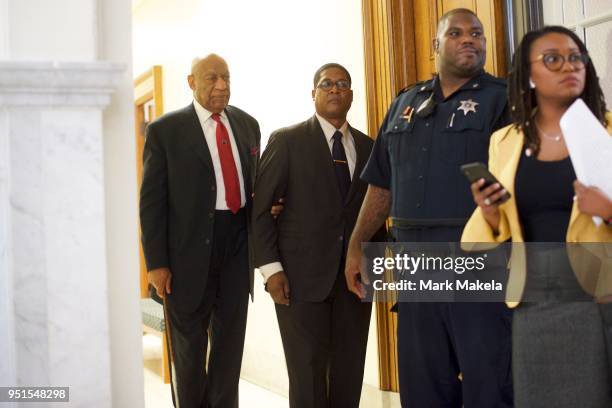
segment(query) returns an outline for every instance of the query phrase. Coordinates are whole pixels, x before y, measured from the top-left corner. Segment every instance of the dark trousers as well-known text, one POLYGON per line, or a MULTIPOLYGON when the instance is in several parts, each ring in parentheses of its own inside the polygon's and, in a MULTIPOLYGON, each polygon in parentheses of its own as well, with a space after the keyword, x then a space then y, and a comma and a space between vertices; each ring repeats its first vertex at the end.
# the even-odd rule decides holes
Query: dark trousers
POLYGON ((249 288, 246 212, 242 210, 236 216, 229 211, 216 211, 215 218, 212 253, 205 291, 199 307, 192 313, 179 312, 168 306, 167 311, 170 322, 173 399, 177 408, 225 408, 238 407, 238 389, 246 325, 249 288), (211 346, 207 364, 207 350, 209 337, 211 346))
POLYGON ((398 349, 400 393, 403 408, 474 408, 489 407, 494 408, 512 407, 511 340, 511 313, 504 304, 496 303, 400 303, 398 311, 398 349), (458 379, 461 372, 462 380, 458 379))
MULTIPOLYGON (((512 407, 511 340, 511 312, 504 303, 399 303, 398 308, 398 365, 401 403, 403 408, 497 408, 512 407)), ((462 228, 436 228, 393 230, 397 242, 458 242, 462 228)))
POLYGON ((287 366, 289 378, 289 399, 291 408, 357 408, 360 400, 369 325, 371 316, 371 303, 363 303, 353 294, 349 293, 343 271, 338 277, 328 298, 322 302, 305 302, 291 301, 290 306, 276 305, 276 309, 287 366))

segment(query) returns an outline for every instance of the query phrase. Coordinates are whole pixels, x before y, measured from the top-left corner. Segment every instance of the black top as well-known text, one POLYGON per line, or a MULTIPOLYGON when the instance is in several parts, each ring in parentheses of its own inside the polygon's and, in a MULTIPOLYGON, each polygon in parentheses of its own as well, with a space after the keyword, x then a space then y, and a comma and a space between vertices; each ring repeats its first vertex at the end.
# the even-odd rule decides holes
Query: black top
POLYGON ((520 160, 515 181, 516 203, 523 229, 524 241, 529 242, 565 242, 572 208, 574 192, 572 184, 576 177, 569 157, 558 161, 541 161, 523 154, 520 160))
POLYGON ((482 72, 446 98, 443 97, 438 78, 423 82, 400 94, 393 102, 381 127, 369 160, 361 176, 367 183, 391 190, 392 196, 391 217, 418 221, 422 225, 442 219, 459 219, 465 222, 474 209, 474 202, 470 190, 469 183, 459 169, 462 164, 477 161, 486 163, 490 136, 493 131, 508 124, 510 119, 507 110, 505 81, 482 72), (417 113, 428 98, 432 98, 427 108, 417 113))

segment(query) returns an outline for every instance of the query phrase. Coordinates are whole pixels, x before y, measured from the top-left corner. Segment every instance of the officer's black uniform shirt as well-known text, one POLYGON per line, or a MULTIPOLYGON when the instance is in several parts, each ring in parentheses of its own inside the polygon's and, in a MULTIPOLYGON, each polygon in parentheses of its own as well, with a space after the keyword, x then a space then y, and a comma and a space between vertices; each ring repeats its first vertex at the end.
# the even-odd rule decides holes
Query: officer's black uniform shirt
POLYGON ((402 93, 394 100, 380 129, 370 157, 360 177, 367 183, 391 190, 392 196, 391 217, 417 221, 421 225, 431 222, 437 226, 441 220, 449 220, 451 226, 460 221, 465 222, 475 208, 468 181, 459 169, 462 164, 479 161, 487 164, 489 141, 492 132, 510 123, 507 107, 506 82, 483 71, 447 98, 443 97, 438 77, 418 84, 402 93), (428 117, 420 118, 415 111, 433 94, 434 110, 428 117))

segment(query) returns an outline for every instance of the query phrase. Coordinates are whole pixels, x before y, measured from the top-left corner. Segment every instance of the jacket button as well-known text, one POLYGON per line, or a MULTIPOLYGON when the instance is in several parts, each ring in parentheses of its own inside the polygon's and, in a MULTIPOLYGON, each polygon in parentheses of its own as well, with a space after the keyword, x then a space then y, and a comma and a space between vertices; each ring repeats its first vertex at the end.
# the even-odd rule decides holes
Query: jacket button
POLYGON ((423 179, 423 175, 419 175, 417 178, 418 180, 422 180, 423 179))
POLYGON ((343 241, 344 238, 343 235, 340 235, 338 238, 339 241, 343 241))
POLYGON ((209 218, 213 219, 212 218, 214 217, 214 213, 213 212, 209 212, 209 218))
POLYGON ((428 148, 427 150, 427 147, 422 147, 422 151, 425 152, 427 152, 428 148))
POLYGON ((216 188, 213 184, 211 187, 212 192, 213 190, 214 192, 216 188))
POLYGON ((209 245, 210 243, 210 239, 206 239, 205 242, 206 245, 209 245))
POLYGON ((421 207, 421 203, 416 203, 416 207, 419 208, 421 207))

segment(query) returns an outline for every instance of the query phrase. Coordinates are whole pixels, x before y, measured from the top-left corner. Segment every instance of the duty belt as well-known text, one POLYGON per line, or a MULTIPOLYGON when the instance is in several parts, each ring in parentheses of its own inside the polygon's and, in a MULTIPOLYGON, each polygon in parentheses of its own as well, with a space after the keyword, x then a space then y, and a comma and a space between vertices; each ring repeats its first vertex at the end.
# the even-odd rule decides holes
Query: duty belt
POLYGON ((404 218, 390 217, 392 227, 400 229, 420 229, 440 227, 464 227, 467 222, 467 218, 440 218, 428 219, 418 218, 420 219, 404 218))

